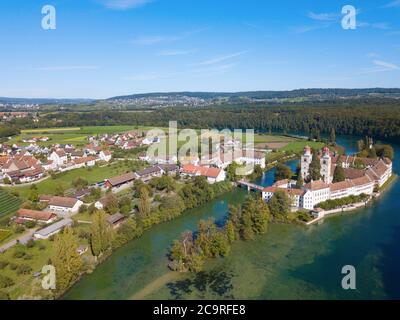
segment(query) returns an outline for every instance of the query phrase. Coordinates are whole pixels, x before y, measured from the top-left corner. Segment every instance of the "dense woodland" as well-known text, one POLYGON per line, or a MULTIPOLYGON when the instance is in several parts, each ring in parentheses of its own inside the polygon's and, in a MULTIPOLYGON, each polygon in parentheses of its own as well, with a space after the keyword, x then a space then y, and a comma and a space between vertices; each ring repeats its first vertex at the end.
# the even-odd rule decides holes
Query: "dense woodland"
POLYGON ((375 98, 349 102, 349 101, 327 103, 322 105, 270 106, 259 104, 226 105, 198 108, 168 108, 150 111, 126 112, 107 111, 89 112, 64 112, 41 114, 41 120, 37 123, 32 122, 29 118, 13 120, 9 125, 19 128, 30 128, 60 126, 75 126, 97 125, 101 126, 110 125, 131 125, 168 126, 168 121, 177 120, 180 127, 205 128, 221 128, 241 129, 250 128, 260 132, 301 132, 307 134, 313 130, 318 130, 322 133, 329 134, 333 128, 337 134, 357 135, 362 137, 367 136, 395 141, 400 141, 400 103, 395 100, 383 100, 379 104, 375 98))

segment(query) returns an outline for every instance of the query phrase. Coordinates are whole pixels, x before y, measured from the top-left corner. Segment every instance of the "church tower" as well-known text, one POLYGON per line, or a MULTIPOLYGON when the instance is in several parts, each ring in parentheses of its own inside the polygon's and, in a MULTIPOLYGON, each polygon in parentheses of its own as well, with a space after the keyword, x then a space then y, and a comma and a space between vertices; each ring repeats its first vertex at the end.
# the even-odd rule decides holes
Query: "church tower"
POLYGON ((321 172, 322 179, 326 184, 330 184, 332 181, 331 172, 332 164, 332 160, 330 155, 330 151, 328 147, 325 147, 324 149, 323 147, 322 156, 320 160, 321 168, 320 174, 321 172))
POLYGON ((306 180, 308 178, 309 174, 309 167, 312 161, 312 157, 311 148, 308 146, 306 146, 304 150, 304 153, 302 157, 301 158, 301 173, 303 180, 306 180))

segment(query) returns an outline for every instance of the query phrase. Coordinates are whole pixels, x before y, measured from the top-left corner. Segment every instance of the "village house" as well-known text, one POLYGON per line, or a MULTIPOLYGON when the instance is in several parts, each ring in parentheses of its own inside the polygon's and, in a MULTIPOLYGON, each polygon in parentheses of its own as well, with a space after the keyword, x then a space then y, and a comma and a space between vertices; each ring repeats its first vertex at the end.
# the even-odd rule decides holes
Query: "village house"
POLYGON ((128 173, 115 177, 107 179, 105 181, 104 187, 107 188, 119 188, 123 186, 128 186, 126 187, 132 186, 134 181, 137 177, 135 173, 131 172, 128 172, 128 173))
POLYGON ((51 153, 48 159, 48 160, 52 160, 57 167, 61 167, 62 166, 68 162, 68 158, 66 152, 62 149, 57 149, 51 153))
POLYGON ((213 168, 202 166, 186 165, 182 167, 181 172, 182 175, 192 177, 202 176, 205 177, 210 184, 214 184, 215 183, 224 181, 226 178, 226 174, 224 170, 222 169, 217 168, 213 168))
POLYGON ((160 177, 165 173, 161 166, 153 166, 140 171, 136 172, 136 177, 141 180, 145 182, 151 180, 151 179, 156 177, 160 177))
POLYGON ((80 200, 74 198, 55 196, 50 199, 48 204, 50 210, 55 212, 55 213, 63 215, 66 214, 73 214, 78 212, 81 205, 84 203, 80 200))
POLYGON ((33 221, 39 223, 48 224, 54 222, 57 218, 57 216, 52 212, 40 211, 25 209, 19 209, 17 213, 17 217, 16 222, 19 223, 23 223, 27 221, 33 221))
POLYGON ((1 166, 2 178, 7 178, 13 183, 27 183, 39 180, 44 176, 44 170, 42 166, 38 160, 34 157, 26 154, 21 154, 10 157, 11 156, 2 157, 2 162, 5 163, 1 166))
POLYGON ((72 160, 72 164, 75 170, 77 168, 87 167, 91 167, 95 166, 96 162, 97 161, 100 159, 93 156, 87 156, 89 157, 78 158, 74 158, 76 159, 72 160))
POLYGON ((111 161, 112 157, 112 155, 111 151, 107 150, 106 150, 99 152, 99 157, 101 161, 107 162, 111 161))
POLYGON ((68 218, 67 219, 63 219, 45 228, 35 232, 34 234, 34 238, 39 239, 47 239, 56 234, 66 227, 70 226, 73 224, 73 220, 68 218))
POLYGON ((113 227, 111 228, 117 229, 126 218, 125 216, 120 213, 117 213, 107 218, 107 222, 113 227))

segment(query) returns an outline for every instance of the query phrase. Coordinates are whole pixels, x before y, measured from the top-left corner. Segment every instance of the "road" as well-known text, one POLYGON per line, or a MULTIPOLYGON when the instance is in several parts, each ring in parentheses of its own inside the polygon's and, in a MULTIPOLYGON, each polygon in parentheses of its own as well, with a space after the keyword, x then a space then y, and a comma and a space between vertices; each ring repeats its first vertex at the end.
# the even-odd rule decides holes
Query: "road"
POLYGON ((37 229, 35 228, 36 229, 31 229, 27 231, 23 234, 17 238, 6 243, 0 246, 0 253, 2 253, 6 251, 15 245, 19 242, 20 243, 25 244, 30 240, 37 229))

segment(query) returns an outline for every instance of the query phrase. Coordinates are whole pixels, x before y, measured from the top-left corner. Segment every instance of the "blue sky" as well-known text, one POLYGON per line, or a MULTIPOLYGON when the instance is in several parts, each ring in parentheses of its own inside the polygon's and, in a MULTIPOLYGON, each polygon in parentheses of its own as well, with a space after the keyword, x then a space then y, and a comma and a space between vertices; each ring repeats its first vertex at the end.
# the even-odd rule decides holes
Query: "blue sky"
POLYGON ((178 91, 222 91, 281 90, 316 87, 360 88, 365 87, 400 87, 400 0, 325 1, 307 0, 120 0, 1 0, 0 5, 0 96, 19 97, 90 98, 101 98, 132 93, 178 91), (357 30, 344 30, 341 26, 343 5, 353 5, 357 10, 357 30), (57 16, 57 30, 43 30, 41 26, 42 14, 43 5, 54 5, 57 16))

